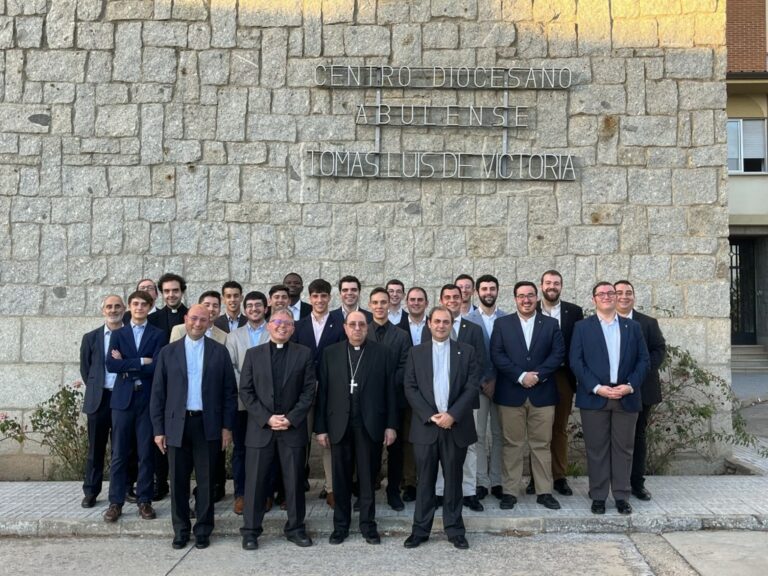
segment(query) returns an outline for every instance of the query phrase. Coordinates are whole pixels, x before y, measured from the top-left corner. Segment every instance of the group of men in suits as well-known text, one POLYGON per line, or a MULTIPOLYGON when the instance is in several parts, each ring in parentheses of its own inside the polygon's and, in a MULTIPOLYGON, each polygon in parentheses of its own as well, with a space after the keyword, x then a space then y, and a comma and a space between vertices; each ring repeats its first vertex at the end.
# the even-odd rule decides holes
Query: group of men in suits
POLYGON ((660 402, 658 371, 666 345, 655 320, 634 310, 634 290, 628 281, 597 284, 592 292, 596 314, 584 321, 581 307, 561 300, 562 276, 553 269, 542 274, 540 285, 522 280, 513 287, 517 311, 510 315, 498 309, 499 280, 487 274, 475 280, 464 274, 440 290, 439 304, 427 315, 427 291, 393 280, 370 293, 367 311, 360 307, 361 283, 353 276, 345 276, 337 283, 342 306, 330 311, 332 285, 321 278, 309 284, 309 303, 302 302, 303 280, 292 272, 265 294, 254 291, 245 295, 237 281, 225 282, 221 293, 207 290, 190 310, 181 303, 187 285, 181 276, 166 273, 157 283, 166 306, 154 311, 153 282, 144 278, 128 299, 127 313, 119 296, 108 296, 101 307, 106 324, 82 337, 81 372, 87 385, 84 410, 88 415, 90 448, 82 506, 92 507, 100 490, 107 437, 112 434, 111 500, 104 519, 115 522, 132 487, 128 469, 133 451, 139 457, 135 492, 141 518, 155 518, 151 502, 166 495, 169 459, 175 548, 185 547, 193 531, 198 548, 207 547, 213 524, 213 503, 223 497, 226 446, 233 443, 234 511, 244 515, 243 549, 257 549, 264 514, 271 508, 275 494, 288 514, 285 536, 300 547, 312 545, 304 524, 310 438, 314 432, 322 454, 325 482, 321 495, 334 510, 332 544, 341 544, 350 532, 353 493, 361 532, 371 545, 380 542, 375 520, 374 493, 380 478, 383 448, 387 449, 387 504, 397 511, 415 499, 414 527, 405 547, 414 548, 428 539, 436 507, 442 506, 445 532, 456 548, 466 548, 461 506, 482 512, 482 499, 492 493, 506 510, 514 507, 522 491, 537 494, 537 503, 554 510, 561 506, 551 493, 573 494, 567 482, 567 428, 575 393, 584 428, 593 512, 603 513, 609 488, 621 513, 630 513, 629 493, 645 500, 651 497, 644 484, 645 432, 652 404, 660 402), (197 481, 194 529, 190 526, 189 479, 193 467, 197 481), (529 447, 531 480, 525 490, 522 483, 525 446, 529 447))

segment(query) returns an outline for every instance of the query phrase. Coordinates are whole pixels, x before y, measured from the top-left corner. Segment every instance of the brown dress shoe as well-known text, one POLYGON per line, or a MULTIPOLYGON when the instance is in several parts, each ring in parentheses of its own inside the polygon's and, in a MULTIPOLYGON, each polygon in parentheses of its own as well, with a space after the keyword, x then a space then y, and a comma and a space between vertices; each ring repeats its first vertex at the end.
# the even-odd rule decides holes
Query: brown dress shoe
POLYGON ((151 504, 152 503, 140 503, 138 506, 138 512, 140 517, 145 520, 151 520, 156 519, 156 514, 151 504))
POLYGON ((115 523, 122 514, 122 505, 118 504, 110 504, 108 508, 103 515, 104 522, 115 523))
POLYGON ((236 515, 242 515, 244 507, 244 496, 237 496, 234 501, 233 506, 233 510, 236 515))
POLYGON ((327 505, 332 509, 335 509, 335 500, 333 492, 328 492, 326 498, 327 505))

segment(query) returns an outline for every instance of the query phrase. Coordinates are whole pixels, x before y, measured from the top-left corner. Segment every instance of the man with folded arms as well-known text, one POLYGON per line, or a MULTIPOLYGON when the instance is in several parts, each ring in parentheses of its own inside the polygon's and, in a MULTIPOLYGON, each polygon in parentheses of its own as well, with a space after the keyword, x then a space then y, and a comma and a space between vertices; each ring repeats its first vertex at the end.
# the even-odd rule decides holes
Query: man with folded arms
POLYGON ((184 338, 171 343, 160 352, 154 376, 151 404, 151 413, 155 443, 160 451, 168 454, 171 485, 171 512, 174 537, 172 544, 174 549, 184 548, 189 540, 192 528, 198 549, 208 548, 214 524, 214 498, 215 468, 221 451, 227 448, 231 442, 237 406, 235 377, 226 347, 204 335, 211 322, 209 310, 199 303, 191 307, 184 318, 186 333, 184 338), (196 516, 195 527, 191 528, 189 504, 191 475, 194 468, 197 487, 195 500, 196 516))
POLYGON ((610 282, 599 282, 594 286, 592 293, 596 314, 575 324, 570 351, 570 365, 578 381, 576 406, 580 408, 589 477, 589 494, 592 501, 591 511, 595 514, 604 514, 607 495, 611 490, 619 514, 632 514, 632 508, 628 500, 631 491, 630 478, 636 420, 642 407, 641 387, 650 366, 649 356, 640 325, 636 322, 618 315, 616 309, 616 291, 610 282))
POLYGON ((246 437, 246 478, 244 516, 244 524, 241 530, 243 549, 256 550, 266 508, 265 504, 273 489, 272 466, 279 461, 285 491, 288 519, 283 530, 288 540, 301 547, 311 546, 312 542, 305 530, 305 510, 304 473, 305 451, 308 443, 307 418, 315 395, 316 381, 311 352, 307 347, 289 341, 295 329, 293 315, 287 308, 274 311, 268 323, 270 342, 248 349, 243 364, 240 382, 240 397, 248 413, 248 425, 246 437))
POLYGON ((115 522, 121 516, 126 494, 127 462, 135 437, 135 444, 138 457, 138 474, 136 488, 139 515, 143 519, 154 519, 156 515, 151 503, 153 498, 154 448, 152 425, 149 408, 152 383, 156 361, 161 348, 168 343, 167 333, 148 322, 147 317, 154 301, 147 292, 135 291, 127 298, 132 321, 112 333, 106 363, 107 370, 118 375, 113 389, 110 406, 112 410, 112 455, 110 467, 109 507, 104 514, 105 522, 115 522))
POLYGON ((537 492, 537 502, 548 509, 560 509, 560 504, 552 495, 552 475, 550 446, 554 416, 558 395, 554 372, 561 366, 565 353, 564 341, 556 320, 538 313, 536 309, 538 297, 536 285, 528 280, 515 283, 514 290, 517 312, 496 320, 491 338, 490 354, 497 371, 494 401, 498 406, 503 438, 503 472, 504 492, 499 506, 503 509, 512 509, 521 491, 525 444, 527 439, 531 455, 531 466, 537 492))

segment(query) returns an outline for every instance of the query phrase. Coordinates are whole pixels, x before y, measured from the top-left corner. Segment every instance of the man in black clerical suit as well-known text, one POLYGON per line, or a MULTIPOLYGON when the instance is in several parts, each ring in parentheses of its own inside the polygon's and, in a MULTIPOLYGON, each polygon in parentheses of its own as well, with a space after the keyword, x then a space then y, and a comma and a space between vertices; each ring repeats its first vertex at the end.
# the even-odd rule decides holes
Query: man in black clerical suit
MULTIPOLYGON (((369 324, 367 336, 368 340, 374 341, 385 345, 390 352, 392 364, 395 368, 394 382, 397 404, 398 430, 402 431, 405 409, 407 405, 403 389, 403 376, 408 353, 412 346, 411 339, 406 331, 394 325, 389 319, 389 305, 390 297, 388 291, 380 286, 371 291, 369 299, 369 308, 373 316, 373 321, 369 324)), ((400 494, 400 485, 403 477, 404 439, 402 434, 398 434, 397 440, 387 448, 387 502, 392 509, 399 511, 404 510, 404 504, 400 494)))
POLYGON ((662 401, 662 396, 659 370, 666 356, 666 342, 656 319, 634 309, 635 305, 635 294, 633 286, 628 280, 621 280, 613 284, 617 299, 616 310, 620 316, 632 319, 639 323, 648 351, 650 359, 650 366, 645 380, 642 386, 642 407, 638 415, 635 432, 632 469, 630 479, 632 495, 641 500, 647 501, 652 498, 650 491, 645 488, 645 475, 647 454, 646 431, 653 407, 662 401))
POLYGON ((333 476, 333 488, 335 496, 334 529, 329 539, 330 544, 341 544, 348 536, 351 520, 352 475, 356 464, 360 498, 359 527, 367 543, 380 544, 380 537, 376 527, 374 497, 376 476, 380 467, 382 445, 390 446, 395 440, 398 423, 394 382, 394 371, 389 350, 382 344, 366 340, 368 325, 365 314, 360 311, 351 311, 346 316, 344 327, 348 340, 328 347, 324 352, 320 370, 315 426, 318 441, 322 446, 331 448, 333 476))
MULTIPOLYGON (((187 286, 186 282, 183 277, 173 273, 164 273, 158 281, 158 287, 163 297, 164 306, 149 314, 147 318, 148 323, 166 332, 166 341, 169 340, 174 326, 182 324, 189 309, 182 302, 187 286)), ((169 493, 168 478, 169 472, 167 456, 155 448, 154 453, 155 479, 153 501, 162 500, 169 493)))
POLYGON ((477 441, 473 408, 478 396, 481 373, 474 348, 470 345, 450 339, 453 322, 452 312, 440 305, 431 311, 429 323, 432 339, 412 348, 406 366, 404 384, 406 397, 412 409, 410 440, 413 444, 418 474, 417 494, 412 532, 403 545, 407 548, 414 548, 427 541, 431 531, 436 505, 435 485, 440 463, 445 477, 443 511, 444 529, 451 543, 458 549, 468 548, 462 516, 462 471, 468 447, 477 441))
POLYGON ((234 372, 229 354, 224 346, 204 335, 211 321, 209 310, 200 304, 191 307, 185 317, 186 336, 170 344, 160 351, 153 379, 150 409, 155 444, 164 455, 168 451, 171 483, 171 515, 174 532, 173 549, 183 549, 189 540, 191 527, 189 503, 191 474, 194 469, 197 486, 195 504, 197 520, 193 529, 198 549, 208 548, 214 524, 214 474, 219 452, 231 444, 237 409, 237 390, 234 372))
POLYGON ((270 336, 269 342, 249 349, 246 353, 240 380, 240 396, 249 416, 245 439, 246 453, 244 524, 241 529, 243 549, 254 550, 258 547, 257 538, 261 534, 266 500, 272 493, 271 471, 275 458, 279 460, 285 492, 288 517, 284 530, 288 540, 302 547, 311 546, 312 542, 305 532, 305 512, 304 473, 305 451, 308 442, 307 419, 315 394, 316 380, 311 351, 306 347, 289 341, 294 331, 293 313, 286 309, 278 309, 273 312, 267 326, 270 336))

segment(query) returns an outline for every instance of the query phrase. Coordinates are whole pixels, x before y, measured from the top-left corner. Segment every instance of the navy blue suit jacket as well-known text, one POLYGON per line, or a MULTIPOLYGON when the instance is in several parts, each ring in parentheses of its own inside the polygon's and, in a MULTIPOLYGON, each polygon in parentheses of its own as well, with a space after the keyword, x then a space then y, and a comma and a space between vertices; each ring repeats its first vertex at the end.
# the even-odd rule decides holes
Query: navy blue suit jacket
POLYGON ((346 334, 344 330, 344 322, 341 313, 336 314, 332 311, 326 321, 320 340, 319 345, 315 344, 315 339, 311 315, 301 319, 295 324, 295 329, 291 340, 309 348, 312 354, 313 363, 315 370, 316 377, 319 377, 320 362, 322 357, 323 350, 328 346, 346 339, 346 334))
MULTIPOLYGON (((606 405, 607 399, 592 392, 596 385, 611 385, 608 352, 600 322, 597 314, 575 323, 570 352, 570 366, 578 381, 576 396, 576 406, 583 409, 601 409, 606 405)), ((639 323, 630 319, 619 317, 620 335, 621 340, 617 384, 631 384, 635 393, 624 396, 620 401, 626 412, 638 412, 642 409, 641 396, 641 389, 650 365, 649 355, 639 323)))
POLYGON ((155 367, 160 349, 168 343, 168 335, 163 331, 146 321, 144 333, 138 351, 136 348, 131 323, 126 324, 120 329, 112 333, 109 348, 110 353, 105 360, 108 371, 118 374, 113 391, 111 401, 111 408, 115 409, 124 410, 128 408, 133 397, 134 382, 138 380, 142 386, 140 393, 149 399, 155 367), (111 357, 112 350, 118 350, 123 357, 119 361, 111 357), (140 358, 151 357, 153 362, 142 366, 140 358))
MULTIPOLYGON (((168 446, 181 447, 187 408, 188 378, 185 348, 185 337, 163 347, 158 356, 152 387, 150 410, 154 435, 165 435, 168 446)), ((220 440, 222 428, 233 430, 235 423, 237 408, 237 389, 232 362, 226 347, 207 337, 204 337, 203 366, 201 394, 202 400, 203 423, 206 440, 211 441, 220 440)))
POLYGON ((86 387, 82 412, 92 414, 97 411, 101 403, 105 379, 104 336, 104 324, 98 328, 85 334, 82 338, 80 352, 80 373, 82 380, 86 387))
POLYGON ((559 397, 554 373, 561 365, 565 356, 565 344, 557 320, 538 313, 535 316, 530 348, 526 346, 525 338, 518 313, 515 313, 496 319, 491 337, 491 358, 497 370, 497 377, 493 402, 506 406, 522 406, 528 398, 535 407, 556 405, 559 397), (531 371, 538 372, 539 382, 531 388, 524 388, 518 381, 522 373, 531 371))

